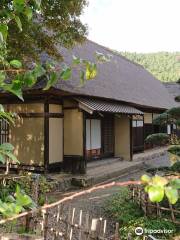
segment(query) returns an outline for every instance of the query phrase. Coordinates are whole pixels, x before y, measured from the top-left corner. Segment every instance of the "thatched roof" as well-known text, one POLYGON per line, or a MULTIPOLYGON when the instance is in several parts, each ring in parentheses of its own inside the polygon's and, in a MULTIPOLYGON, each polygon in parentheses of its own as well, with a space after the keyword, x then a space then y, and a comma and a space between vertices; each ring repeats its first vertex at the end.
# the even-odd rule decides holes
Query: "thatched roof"
POLYGON ((98 65, 98 74, 96 79, 87 82, 83 87, 79 87, 79 72, 75 70, 73 74, 72 80, 64 81, 59 80, 58 84, 54 87, 56 88, 77 94, 98 97, 107 98, 125 102, 134 104, 140 106, 156 108, 163 109, 171 108, 174 103, 167 90, 160 81, 159 81, 151 74, 140 65, 134 63, 122 56, 102 46, 91 41, 87 40, 86 42, 81 45, 77 45, 76 47, 71 50, 60 47, 58 47, 58 51, 62 54, 66 63, 70 64, 72 60, 72 56, 74 55, 90 61, 95 61, 95 51, 102 53, 106 55, 111 55, 111 61, 98 65))

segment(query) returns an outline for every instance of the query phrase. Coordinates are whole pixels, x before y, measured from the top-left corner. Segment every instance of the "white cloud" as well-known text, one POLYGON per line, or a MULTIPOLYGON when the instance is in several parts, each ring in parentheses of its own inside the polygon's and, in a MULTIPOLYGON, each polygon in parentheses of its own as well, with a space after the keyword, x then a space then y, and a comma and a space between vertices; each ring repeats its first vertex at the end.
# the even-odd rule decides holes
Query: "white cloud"
POLYGON ((180 34, 179 27, 180 29, 179 18, 180 0, 89 0, 89 4, 82 17, 82 21, 89 25, 89 38, 101 44, 117 50, 124 51, 151 52, 162 51, 180 51, 180 34))

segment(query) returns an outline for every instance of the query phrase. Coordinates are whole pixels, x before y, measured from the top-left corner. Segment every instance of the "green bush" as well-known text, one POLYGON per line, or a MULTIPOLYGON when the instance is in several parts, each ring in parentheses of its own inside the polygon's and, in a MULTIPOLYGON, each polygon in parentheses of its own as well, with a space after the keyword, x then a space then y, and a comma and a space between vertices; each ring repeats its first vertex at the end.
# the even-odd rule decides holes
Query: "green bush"
POLYGON ((168 149, 168 152, 172 154, 174 154, 180 157, 180 145, 175 145, 177 146, 173 146, 168 149))
POLYGON ((175 172, 180 173, 180 161, 178 161, 171 166, 171 171, 175 172))
POLYGON ((11 180, 8 181, 5 186, 2 184, 0 184, 0 199, 5 199, 8 195, 13 193, 15 191, 17 183, 23 191, 28 195, 32 197, 33 200, 37 200, 35 198, 32 186, 33 183, 37 182, 38 186, 39 184, 38 191, 38 200, 37 204, 41 206, 44 205, 44 204, 46 200, 46 194, 50 192, 52 189, 52 185, 50 182, 49 183, 45 177, 39 174, 31 174, 23 172, 22 174, 22 178, 11 180))
POLYGON ((145 143, 154 145, 159 146, 165 145, 169 143, 169 135, 165 133, 155 133, 157 134, 152 134, 146 137, 148 138, 145 139, 145 143))
POLYGON ((143 216, 143 212, 136 203, 132 202, 130 199, 130 190, 126 187, 122 187, 124 188, 121 188, 119 193, 114 195, 110 200, 106 203, 105 208, 106 213, 113 218, 113 219, 121 224, 125 224, 132 220, 143 216))
POLYGON ((179 117, 180 119, 180 107, 176 107, 172 108, 168 110, 167 109, 167 113, 173 117, 178 119, 179 117))
POLYGON ((171 171, 171 167, 164 166, 158 167, 149 168, 145 171, 153 175, 157 174, 158 172, 162 172, 166 173, 170 171, 171 171))

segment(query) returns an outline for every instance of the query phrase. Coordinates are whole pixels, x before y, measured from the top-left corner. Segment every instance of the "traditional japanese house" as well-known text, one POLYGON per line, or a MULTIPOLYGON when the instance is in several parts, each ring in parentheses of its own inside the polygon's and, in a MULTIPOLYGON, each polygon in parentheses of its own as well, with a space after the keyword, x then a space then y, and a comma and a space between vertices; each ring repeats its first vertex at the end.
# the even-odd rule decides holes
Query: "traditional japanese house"
POLYGON ((9 94, 1 93, 0 102, 6 105, 10 111, 18 113, 19 117, 16 121, 16 126, 8 126, 1 121, 1 143, 8 140, 15 146, 15 152, 23 167, 37 170, 48 171, 54 170, 59 171, 63 169, 77 173, 85 173, 88 161, 99 160, 110 157, 120 157, 128 161, 133 161, 133 152, 144 150, 144 139, 146 135, 154 131, 152 121, 154 116, 171 107, 174 103, 164 86, 157 80, 146 70, 141 66, 130 61, 124 57, 110 50, 91 41, 87 40, 84 44, 78 45, 71 50, 60 47, 57 49, 64 57, 64 63, 70 64, 74 55, 90 61, 95 61, 95 53, 96 51, 110 56, 110 61, 98 65, 98 74, 95 79, 87 82, 83 86, 79 87, 79 74, 75 69, 72 75, 72 79, 65 81, 59 79, 58 83, 47 91, 43 91, 44 81, 39 81, 38 85, 33 89, 24 91, 24 102, 9 94))

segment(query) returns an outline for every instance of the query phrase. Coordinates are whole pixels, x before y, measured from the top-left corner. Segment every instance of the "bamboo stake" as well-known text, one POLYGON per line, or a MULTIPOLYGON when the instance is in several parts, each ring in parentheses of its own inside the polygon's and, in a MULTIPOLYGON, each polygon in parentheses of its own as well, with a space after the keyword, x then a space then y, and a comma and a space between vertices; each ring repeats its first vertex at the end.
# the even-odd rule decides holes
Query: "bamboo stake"
POLYGON ((90 239, 89 238, 89 214, 86 214, 85 221, 85 236, 86 240, 90 239))
POLYGON ((81 240, 82 234, 81 230, 82 224, 82 210, 80 210, 79 221, 79 240, 81 240))
POLYGON ((119 223, 116 223, 115 234, 114 240, 120 240, 119 231, 119 223))
POLYGON ((74 219, 75 213, 75 208, 73 208, 72 216, 71 220, 71 224, 70 235, 69 239, 72 240, 73 228, 74 219))

